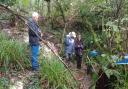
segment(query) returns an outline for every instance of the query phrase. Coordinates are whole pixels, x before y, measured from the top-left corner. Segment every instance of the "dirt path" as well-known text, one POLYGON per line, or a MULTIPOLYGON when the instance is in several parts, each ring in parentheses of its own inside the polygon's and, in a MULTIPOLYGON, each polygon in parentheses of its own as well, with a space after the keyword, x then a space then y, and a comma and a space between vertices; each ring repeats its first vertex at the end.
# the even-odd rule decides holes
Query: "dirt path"
MULTIPOLYGON (((33 72, 28 70, 25 70, 25 72, 20 72, 14 75, 13 74, 14 73, 10 73, 13 75, 11 75, 10 79, 12 83, 13 84, 9 87, 13 87, 9 89, 36 89, 34 88, 35 86, 38 87, 40 86, 38 85, 40 80, 39 79, 38 75, 35 75, 37 74, 33 72), (34 85, 35 84, 37 85, 34 85)), ((91 86, 92 80, 91 78, 88 74, 87 76, 86 69, 86 65, 84 64, 82 64, 82 69, 78 70, 76 67, 76 63, 72 63, 70 67, 71 70, 75 73, 74 75, 76 79, 77 79, 80 84, 80 89, 89 89, 90 84, 91 86)), ((44 33, 44 39, 47 38, 46 40, 54 42, 54 40, 51 40, 56 36, 52 36, 54 35, 49 33, 44 33)), ((56 42, 54 43, 53 44, 58 44, 57 42, 56 42)), ((57 47, 56 49, 56 45, 55 46, 56 50, 57 49, 58 49, 57 47)), ((23 37, 26 36, 25 34, 23 37)), ((1 77, 1 72, 0 75, 1 77)), ((14 35, 13 33, 12 35, 14 35)))
MULTIPOLYGON (((17 72, 13 71, 15 72, 9 73, 11 74, 10 76, 11 86, 10 84, 10 89, 41 89, 39 83, 40 85, 40 81, 39 72, 34 72, 29 70, 25 70, 23 73, 23 71, 17 72)), ((91 75, 87 75, 86 70, 86 66, 84 65, 82 69, 78 70, 79 69, 76 69, 75 65, 73 65, 69 68, 73 71, 71 72, 74 72, 74 75, 76 79, 80 85, 80 88, 78 89, 89 89, 90 86, 92 82, 92 80, 90 76, 91 75)))
POLYGON ((40 89, 40 85, 38 84, 40 84, 39 73, 38 72, 34 72, 27 70, 23 71, 25 72, 21 71, 17 73, 14 72, 10 73, 10 79, 9 77, 10 81, 9 89, 40 89))
POLYGON ((79 84, 80 82, 80 89, 89 89, 90 85, 91 87, 92 81, 91 76, 89 75, 87 75, 87 70, 86 72, 87 68, 86 66, 83 62, 82 67, 81 69, 77 69, 76 67, 76 63, 71 63, 70 68, 72 71, 72 72, 76 73, 74 75, 76 79, 78 82, 79 84))

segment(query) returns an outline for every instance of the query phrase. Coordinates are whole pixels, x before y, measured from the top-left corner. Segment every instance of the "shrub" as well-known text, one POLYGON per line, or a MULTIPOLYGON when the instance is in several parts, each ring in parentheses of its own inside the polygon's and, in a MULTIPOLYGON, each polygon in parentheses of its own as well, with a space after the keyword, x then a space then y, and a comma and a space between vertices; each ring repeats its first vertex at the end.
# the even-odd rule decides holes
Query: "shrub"
POLYGON ((73 78, 67 70, 68 69, 65 69, 64 65, 58 61, 53 59, 54 60, 43 60, 41 66, 42 64, 41 69, 41 74, 43 82, 45 80, 49 81, 47 82, 48 84, 48 88, 53 89, 78 89, 77 86, 77 85, 73 78))
POLYGON ((9 68, 11 65, 16 67, 24 69, 22 68, 30 66, 29 58, 28 53, 27 49, 28 51, 28 49, 26 44, 20 42, 15 40, 9 39, 8 38, 6 35, 2 34, 0 34, 0 63, 6 67, 7 68, 9 68))
POLYGON ((1 78, 0 79, 0 89, 8 89, 9 85, 9 81, 8 78, 3 77, 1 78))

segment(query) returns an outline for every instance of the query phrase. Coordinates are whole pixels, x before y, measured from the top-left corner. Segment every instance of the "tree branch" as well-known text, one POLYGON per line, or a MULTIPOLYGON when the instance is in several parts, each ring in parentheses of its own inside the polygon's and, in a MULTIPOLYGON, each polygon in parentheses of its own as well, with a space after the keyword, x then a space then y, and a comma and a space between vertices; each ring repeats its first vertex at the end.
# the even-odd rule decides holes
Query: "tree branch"
MULTIPOLYGON (((49 46, 47 42, 41 39, 41 37, 37 35, 42 41, 42 43, 44 43, 50 50, 51 48, 51 50, 56 57, 58 57, 59 61, 65 65, 65 67, 69 72, 75 81, 77 82, 76 78, 74 76, 71 71, 68 67, 63 61, 59 55, 49 46)), ((25 17, 16 13, 12 10, 8 8, 8 7, 1 4, 0 3, 0 7, 4 7, 3 8, 11 13, 19 18, 23 21, 27 20, 27 21, 29 20, 25 17)))

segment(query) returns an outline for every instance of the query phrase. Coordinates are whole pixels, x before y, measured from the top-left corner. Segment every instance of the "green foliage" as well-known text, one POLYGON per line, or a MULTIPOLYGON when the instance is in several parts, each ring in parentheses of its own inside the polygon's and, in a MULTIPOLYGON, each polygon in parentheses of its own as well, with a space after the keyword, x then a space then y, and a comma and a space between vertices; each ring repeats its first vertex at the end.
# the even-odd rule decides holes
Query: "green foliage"
POLYGON ((17 66, 18 66, 23 69, 25 67, 31 66, 30 65, 28 52, 27 49, 28 51, 27 45, 15 40, 10 39, 6 38, 8 37, 2 34, 0 34, 0 62, 3 63, 4 66, 8 68, 9 68, 10 65, 17 66))
POLYGON ((0 79, 0 89, 8 89, 9 85, 9 79, 4 77, 3 77, 1 78, 0 79))
POLYGON ((61 4, 63 7, 64 12, 68 10, 69 10, 70 6, 71 0, 60 0, 61 4))
POLYGON ((110 21, 106 23, 106 27, 107 25, 110 29, 110 31, 116 32, 120 31, 119 30, 118 26, 114 24, 115 23, 110 21))
POLYGON ((28 7, 30 4, 30 0, 22 0, 23 4, 23 6, 28 7))
POLYGON ((0 34, 0 41, 4 40, 8 40, 9 39, 6 34, 5 35, 2 31, 0 34))
MULTIPOLYGON (((116 63, 115 63, 118 59, 116 61, 112 59, 110 55, 112 54, 109 53, 107 53, 102 56, 97 57, 93 59, 91 59, 91 62, 97 64, 98 68, 103 70, 103 71, 107 76, 110 80, 111 84, 110 82, 110 86, 114 86, 115 88, 113 89, 127 89, 128 88, 127 84, 128 76, 127 77, 128 74, 126 68, 128 67, 121 65, 116 65, 116 63), (115 78, 113 78, 114 75, 115 78)), ((100 76, 99 76, 94 72, 92 77, 95 83, 97 81, 100 76)))
POLYGON ((72 77, 67 70, 68 69, 65 69, 64 65, 56 60, 55 59, 49 60, 47 60, 43 59, 42 63, 41 72, 42 80, 48 80, 48 88, 53 89, 77 89, 76 85, 77 85, 75 81, 74 81, 72 77))
POLYGON ((16 0, 0 0, 0 3, 5 4, 11 6, 15 4, 16 2, 16 0))
POLYGON ((83 39, 86 39, 84 40, 84 44, 88 49, 88 47, 92 47, 94 43, 93 34, 91 32, 87 32, 83 34, 83 39))
MULTIPOLYGON (((51 12, 50 15, 51 17, 47 19, 47 11, 48 13, 47 2, 48 0, 0 0, 0 3, 10 6, 17 9, 22 9, 26 11, 27 12, 31 12, 34 10, 41 13, 46 16, 46 21, 51 21, 48 19, 52 18, 53 20, 53 25, 56 24, 55 21, 58 21, 57 26, 58 24, 63 25, 63 23, 60 17, 62 15, 60 11, 60 5, 61 5, 66 21, 69 21, 68 25, 66 28, 67 29, 71 30, 67 27, 72 26, 73 30, 75 29, 74 24, 72 25, 72 23, 76 23, 74 22, 80 20, 80 26, 82 23, 82 29, 80 29, 83 37, 86 48, 92 48, 95 46, 99 48, 100 45, 104 50, 104 44, 110 53, 113 47, 117 49, 122 49, 123 46, 121 45, 124 40, 122 37, 121 33, 122 31, 127 29, 128 17, 128 12, 127 14, 128 8, 128 0, 62 0, 58 0, 59 4, 56 1, 50 0, 50 8, 51 12), (74 20, 74 19, 78 19, 79 20, 74 20), (123 1, 123 3, 119 2, 123 1), (109 46, 110 43, 110 48, 109 46)), ((17 41, 8 39, 4 34, 0 34, 0 62, 4 62, 2 63, 7 66, 11 64, 18 64, 18 66, 22 67, 26 67, 26 65, 29 65, 28 60, 28 55, 27 48, 26 44, 20 43, 17 41)), ((66 88, 68 89, 76 87, 75 86, 72 78, 70 81, 71 76, 61 63, 55 60, 53 62, 48 60, 43 60, 42 65, 41 71, 41 75, 43 80, 45 79, 48 80, 49 88, 55 89, 55 88, 59 89, 66 88)), ((111 59, 110 54, 109 52, 106 57, 97 57, 96 60, 91 60, 92 65, 97 63, 110 79, 110 75, 115 75, 118 79, 117 83, 115 83, 116 89, 127 89, 127 85, 128 80, 126 71, 124 74, 124 67, 117 67, 111 59), (112 69, 108 67, 110 64, 114 65, 112 69)), ((0 19, 2 18, 7 19, 9 14, 5 15, 7 13, 0 15, 0 19)), ((95 73, 94 78, 95 81, 98 78, 95 73)), ((58 38, 61 36, 57 37, 58 38)))

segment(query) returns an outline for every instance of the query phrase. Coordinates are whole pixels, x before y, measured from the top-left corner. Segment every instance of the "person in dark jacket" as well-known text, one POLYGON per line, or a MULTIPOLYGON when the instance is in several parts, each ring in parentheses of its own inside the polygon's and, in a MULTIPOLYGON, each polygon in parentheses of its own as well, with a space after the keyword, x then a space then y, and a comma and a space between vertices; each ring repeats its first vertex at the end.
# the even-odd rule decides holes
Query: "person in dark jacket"
POLYGON ((41 39, 41 31, 37 23, 38 22, 39 14, 37 12, 33 12, 32 16, 33 17, 29 19, 28 24, 28 29, 29 27, 28 31, 29 37, 29 42, 31 49, 31 56, 32 54, 31 58, 32 66, 32 70, 39 70, 38 56, 39 54, 39 44, 40 46, 39 42, 41 39))
POLYGON ((83 54, 83 50, 84 48, 83 43, 81 39, 81 35, 78 35, 75 41, 75 52, 77 63, 77 68, 80 69, 81 69, 82 58, 83 54))

